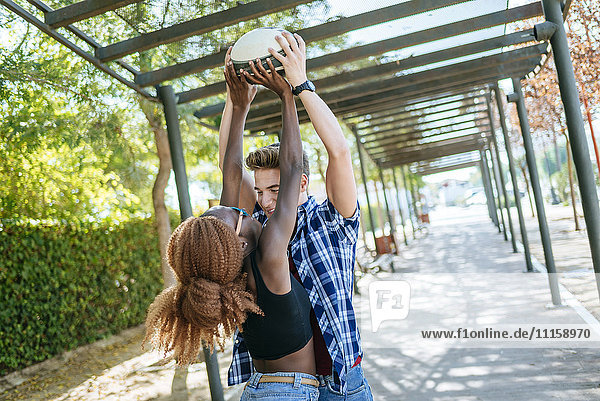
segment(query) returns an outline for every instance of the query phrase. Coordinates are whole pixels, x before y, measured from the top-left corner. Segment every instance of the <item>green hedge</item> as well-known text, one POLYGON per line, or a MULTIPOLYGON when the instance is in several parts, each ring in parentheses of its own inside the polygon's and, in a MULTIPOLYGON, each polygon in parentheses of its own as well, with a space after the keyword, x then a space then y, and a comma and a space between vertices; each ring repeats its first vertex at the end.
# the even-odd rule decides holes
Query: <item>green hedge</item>
POLYGON ((148 305, 162 288, 162 280, 156 228, 151 220, 132 220, 117 226, 92 224, 81 224, 66 226, 0 225, 0 376, 7 373, 46 359, 77 346, 89 343, 143 322, 148 305))

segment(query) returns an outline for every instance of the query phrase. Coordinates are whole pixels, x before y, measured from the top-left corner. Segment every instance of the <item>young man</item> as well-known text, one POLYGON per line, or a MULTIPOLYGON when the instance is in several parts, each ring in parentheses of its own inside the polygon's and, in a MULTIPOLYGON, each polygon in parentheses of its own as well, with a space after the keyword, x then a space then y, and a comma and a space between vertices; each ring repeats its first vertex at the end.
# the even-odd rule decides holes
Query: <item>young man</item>
MULTIPOLYGON (((329 108, 315 92, 314 86, 306 77, 305 43, 300 36, 283 33, 283 37, 276 38, 287 55, 283 56, 271 49, 271 53, 283 66, 294 93, 299 97, 328 153, 329 160, 326 175, 327 200, 319 205, 313 197, 307 195, 308 175, 308 163, 305 157, 298 207, 297 225, 290 242, 290 269, 308 292, 313 308, 312 321, 318 377, 320 381, 319 401, 342 400, 352 393, 352 400, 372 401, 372 394, 361 367, 362 351, 352 301, 352 281, 359 222, 359 212, 350 151, 337 120, 329 108)), ((254 151, 246 158, 246 164, 254 173, 254 182, 248 173, 243 179, 240 204, 247 204, 254 196, 257 201, 254 216, 262 223, 271 216, 276 205, 279 186, 278 144, 274 144, 254 151)), ((233 352, 233 358, 228 380, 229 385, 242 383, 248 379, 252 372, 252 363, 241 334, 237 332, 233 352)), ((225 148, 231 117, 231 106, 228 101, 225 106, 220 132, 220 150, 225 148)), ((251 75, 246 74, 246 80, 253 82, 251 75)))

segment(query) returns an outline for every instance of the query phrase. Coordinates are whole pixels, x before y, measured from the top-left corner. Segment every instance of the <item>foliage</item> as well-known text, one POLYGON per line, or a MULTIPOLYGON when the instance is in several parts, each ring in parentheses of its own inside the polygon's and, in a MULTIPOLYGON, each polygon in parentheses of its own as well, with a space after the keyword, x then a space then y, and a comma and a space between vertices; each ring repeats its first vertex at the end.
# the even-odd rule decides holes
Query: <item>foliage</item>
POLYGON ((0 375, 46 359, 64 351, 90 342, 143 322, 147 307, 162 287, 159 250, 154 227, 150 220, 135 219, 118 225, 84 223, 58 226, 20 225, 11 224, 2 226, 0 230, 0 299, 2 306, 0 313, 0 375))
POLYGON ((74 220, 110 217, 120 220, 141 210, 149 212, 150 198, 146 195, 151 167, 146 161, 150 136, 139 133, 135 116, 124 104, 114 105, 114 98, 124 94, 99 77, 100 73, 86 63, 69 55, 68 51, 42 35, 25 33, 19 42, 0 49, 0 127, 0 219, 74 220))

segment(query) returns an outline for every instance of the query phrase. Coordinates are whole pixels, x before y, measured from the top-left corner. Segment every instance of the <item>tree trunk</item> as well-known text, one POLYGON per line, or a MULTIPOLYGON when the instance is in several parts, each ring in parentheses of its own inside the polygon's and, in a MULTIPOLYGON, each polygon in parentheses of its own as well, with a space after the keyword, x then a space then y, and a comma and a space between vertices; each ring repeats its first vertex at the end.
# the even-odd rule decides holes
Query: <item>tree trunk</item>
POLYGON ((168 264, 166 254, 167 246, 171 233, 171 229, 169 217, 165 202, 165 190, 167 186, 172 166, 170 151, 168 140, 167 132, 163 125, 161 116, 155 105, 152 104, 144 99, 140 98, 140 105, 153 131, 159 163, 159 169, 154 183, 152 192, 153 204, 158 233, 161 261, 161 266, 164 283, 165 288, 174 285, 176 281, 174 273, 168 264))
MULTIPOLYGON (((525 167, 525 165, 521 165, 519 166, 522 172, 526 185, 527 192, 531 210, 533 219, 535 216, 534 208, 533 206, 529 183, 525 167)), ((515 194, 515 199, 517 199, 517 197, 520 197, 520 194, 515 194)))
POLYGON ((575 226, 575 230, 578 231, 581 229, 579 225, 576 204, 575 191, 573 179, 572 162, 572 158, 571 151, 570 142, 563 127, 563 133, 566 139, 567 155, 568 174, 569 180, 570 189, 571 197, 571 202, 573 210, 575 226))

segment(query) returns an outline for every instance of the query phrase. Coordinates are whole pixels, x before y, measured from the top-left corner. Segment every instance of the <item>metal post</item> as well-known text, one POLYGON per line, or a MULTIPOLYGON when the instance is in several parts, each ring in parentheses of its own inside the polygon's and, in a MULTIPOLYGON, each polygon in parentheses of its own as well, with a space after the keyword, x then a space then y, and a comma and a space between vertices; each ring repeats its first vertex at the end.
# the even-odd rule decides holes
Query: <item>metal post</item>
POLYGON ((519 78, 512 79, 515 96, 514 99, 516 103, 526 155, 526 158, 534 196, 545 259, 553 305, 561 305, 561 301, 553 255, 549 230, 547 223, 543 201, 543 196, 539 182, 539 178, 533 145, 530 133, 526 110, 521 87, 521 83, 519 78))
POLYGON ((488 209, 488 214, 494 225, 498 226, 497 215, 495 209, 495 205, 493 197, 491 194, 491 184, 489 176, 489 172, 488 168, 484 164, 484 157, 483 150, 480 150, 480 168, 482 179, 482 183, 484 188, 484 192, 486 197, 486 202, 488 209))
POLYGON ((501 198, 502 194, 500 186, 496 164, 495 157, 494 159, 494 153, 489 148, 490 155, 490 159, 492 166, 492 177, 493 177, 497 193, 497 197, 498 203, 497 208, 500 215, 500 220, 501 224, 498 231, 503 233, 504 239, 506 242, 508 239, 506 228, 506 224, 504 220, 504 215, 502 209, 502 202, 501 198))
POLYGON ((494 146, 500 180, 499 182, 501 186, 503 194, 505 207, 507 214, 507 220, 508 220, 512 246, 514 254, 518 252, 515 233, 510 211, 510 202, 506 188, 505 177, 502 168, 502 164, 496 134, 494 123, 494 117, 492 113, 490 92, 489 91, 485 93, 485 98, 487 109, 487 114, 490 124, 491 135, 494 146))
POLYGON ((374 221, 373 211, 371 205, 367 183, 367 179, 366 172, 364 164, 364 159, 362 153, 362 147, 356 126, 352 124, 351 128, 356 140, 357 149, 363 182, 365 194, 367 202, 367 206, 369 214, 369 220, 371 227, 372 234, 374 243, 375 245, 375 229, 376 229, 374 221))
POLYGON ((383 172, 380 166, 378 166, 380 180, 382 185, 384 200, 387 215, 389 224, 390 224, 390 234, 391 234, 395 233, 395 225, 391 213, 388 201, 386 190, 385 180, 384 179, 383 172))
POLYGON ((413 212, 411 209, 411 200, 409 196, 409 190, 405 171, 404 166, 400 167, 402 173, 403 185, 407 202, 407 206, 409 214, 410 224, 411 222, 412 233, 413 239, 416 239, 415 227, 413 219, 413 212))
POLYGON ((401 222, 403 234, 404 241, 405 245, 408 245, 407 237, 406 235, 405 222, 404 215, 402 209, 400 198, 399 190, 396 177, 396 173, 395 168, 391 168, 392 172, 393 183, 396 190, 396 196, 401 222))
POLYGON ((508 134, 508 130, 506 124, 505 114, 499 88, 496 84, 494 88, 495 97, 499 115, 500 122, 505 144, 505 148, 507 153, 515 203, 517 210, 522 242, 524 250, 526 266, 527 272, 534 272, 530 251, 530 250, 521 201, 517 178, 517 173, 510 143, 510 138, 508 134))
POLYGON ((582 114, 581 113, 578 92, 563 22, 563 17, 560 0, 541 0, 546 19, 556 24, 557 28, 550 41, 556 66, 561 96, 565 111, 567 125, 575 166, 580 188, 582 203, 592 258, 596 279, 597 288, 600 294, 600 211, 598 203, 598 198, 589 150, 587 145, 582 114))
MULTIPOLYGON (((411 192, 413 211, 416 218, 417 224, 419 221, 419 210, 417 206, 417 202, 419 201, 418 196, 418 189, 416 179, 416 177, 413 179, 410 174, 407 174, 407 177, 410 183, 411 188, 411 192)), ((410 173, 408 166, 407 167, 408 173, 410 173)))
MULTIPOLYGON (((178 114, 176 106, 177 102, 172 86, 158 86, 158 93, 163 104, 169 143, 178 196, 181 221, 185 220, 193 215, 190 197, 180 132, 178 114)), ((211 353, 209 349, 203 346, 203 349, 212 401, 224 401, 224 395, 219 373, 218 361, 216 350, 211 353)))
MULTIPOLYGON (((379 174, 383 192, 385 206, 386 208, 387 216, 390 227, 390 236, 393 240, 395 254, 398 254, 398 250, 396 246, 395 232, 396 232, 394 219, 393 219, 389 205, 384 177, 383 172, 380 166, 378 166, 379 174)), ((394 270, 393 263, 392 265, 392 273, 394 270)))
POLYGON ((500 222, 498 216, 493 188, 491 179, 490 175, 489 164, 486 152, 484 149, 480 150, 481 163, 483 171, 482 175, 486 178, 487 183, 487 187, 489 194, 489 199, 492 216, 492 220, 496 227, 500 228, 500 222))

